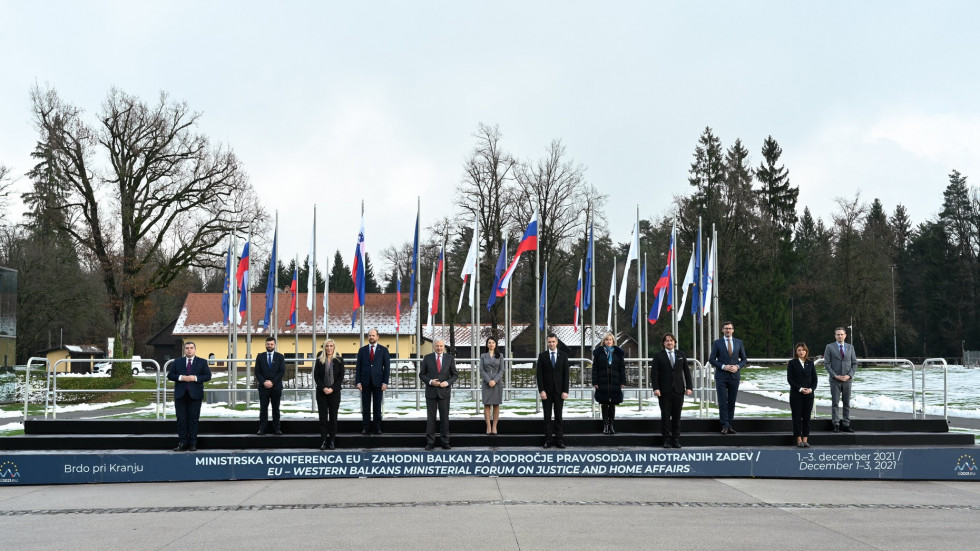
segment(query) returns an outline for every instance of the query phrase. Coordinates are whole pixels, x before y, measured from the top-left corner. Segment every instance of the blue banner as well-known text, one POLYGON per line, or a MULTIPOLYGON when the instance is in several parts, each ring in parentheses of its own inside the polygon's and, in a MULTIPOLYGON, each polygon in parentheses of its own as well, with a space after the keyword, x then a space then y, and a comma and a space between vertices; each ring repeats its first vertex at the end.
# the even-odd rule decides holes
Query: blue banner
POLYGON ((839 448, 799 450, 735 448, 729 449, 642 450, 638 449, 529 451, 525 449, 423 452, 419 451, 250 452, 244 451, 180 453, 160 452, 87 452, 79 453, 17 452, 0 455, 0 487, 11 485, 317 478, 486 476, 549 476, 725 477, 929 480, 978 480, 977 448, 913 448, 909 449, 839 448))

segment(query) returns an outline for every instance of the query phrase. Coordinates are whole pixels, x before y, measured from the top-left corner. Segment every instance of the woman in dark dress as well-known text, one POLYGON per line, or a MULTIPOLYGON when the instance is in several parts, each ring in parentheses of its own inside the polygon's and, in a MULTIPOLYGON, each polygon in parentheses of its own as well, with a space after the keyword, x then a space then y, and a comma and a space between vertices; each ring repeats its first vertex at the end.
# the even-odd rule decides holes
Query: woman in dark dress
POLYGON ((612 333, 606 333, 601 344, 593 350, 592 381, 594 388, 594 398, 600 405, 603 422, 603 434, 615 434, 614 424, 616 405, 622 403, 624 397, 623 392, 626 383, 625 352, 615 344, 615 338, 612 333))
POLYGON ((318 354, 314 368, 314 378, 321 436, 322 442, 319 450, 335 449, 335 439, 337 428, 337 419, 345 370, 343 360, 336 352, 336 345, 334 339, 329 339, 322 345, 322 351, 318 354))
POLYGON ((813 408, 814 398, 813 392, 817 386, 818 378, 813 361, 807 358, 809 350, 805 343, 800 342, 796 346, 796 358, 789 361, 787 368, 787 378, 790 388, 789 400, 792 414, 793 434, 796 440, 796 446, 802 448, 810 448, 808 441, 811 413, 813 408))
POLYGON ((500 355, 496 349, 497 341, 491 337, 486 340, 487 352, 480 355, 480 369, 482 381, 482 397, 484 405, 484 413, 487 434, 496 435, 500 409, 502 401, 502 388, 503 366, 500 355))

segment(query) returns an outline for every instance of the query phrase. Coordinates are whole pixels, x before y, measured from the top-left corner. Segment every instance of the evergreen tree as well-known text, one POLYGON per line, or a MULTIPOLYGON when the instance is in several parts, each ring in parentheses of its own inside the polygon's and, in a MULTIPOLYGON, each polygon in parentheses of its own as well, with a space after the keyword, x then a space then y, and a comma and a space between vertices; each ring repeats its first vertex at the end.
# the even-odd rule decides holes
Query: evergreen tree
POLYGON ((799 191, 798 187, 791 186, 787 170, 784 165, 777 166, 782 153, 782 149, 770 134, 764 142, 762 150, 763 159, 756 171, 756 176, 760 184, 758 192, 759 198, 759 204, 763 218, 779 231, 781 240, 788 241, 797 220, 796 205, 799 191))
POLYGON ((350 267, 344 264, 342 255, 338 249, 334 255, 333 265, 330 274, 329 280, 330 288, 330 292, 339 293, 350 293, 354 292, 354 286, 350 267))

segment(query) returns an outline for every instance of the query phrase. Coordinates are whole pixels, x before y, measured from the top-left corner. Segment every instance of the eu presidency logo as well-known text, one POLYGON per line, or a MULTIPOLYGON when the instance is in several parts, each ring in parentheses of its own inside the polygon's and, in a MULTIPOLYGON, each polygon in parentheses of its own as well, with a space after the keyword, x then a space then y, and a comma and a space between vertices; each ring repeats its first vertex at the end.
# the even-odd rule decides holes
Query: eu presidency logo
POLYGON ((20 481, 20 474, 17 465, 12 461, 7 460, 0 463, 0 484, 7 483, 16 483, 20 481))
POLYGON ((978 468, 976 462, 972 456, 965 454, 960 456, 957 460, 956 466, 954 468, 957 476, 977 476, 978 468))

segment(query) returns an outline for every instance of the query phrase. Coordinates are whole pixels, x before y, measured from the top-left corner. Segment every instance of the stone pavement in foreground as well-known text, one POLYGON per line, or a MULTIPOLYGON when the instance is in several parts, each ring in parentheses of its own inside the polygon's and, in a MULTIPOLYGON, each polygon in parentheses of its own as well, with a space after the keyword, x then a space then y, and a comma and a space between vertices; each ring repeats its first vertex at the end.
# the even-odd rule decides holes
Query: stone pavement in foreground
POLYGON ((141 550, 146 549, 425 549, 726 549, 866 550, 871 549, 976 549, 980 538, 980 482, 637 478, 376 478, 372 479, 338 479, 0 487, 0 536, 3 549, 141 550))

